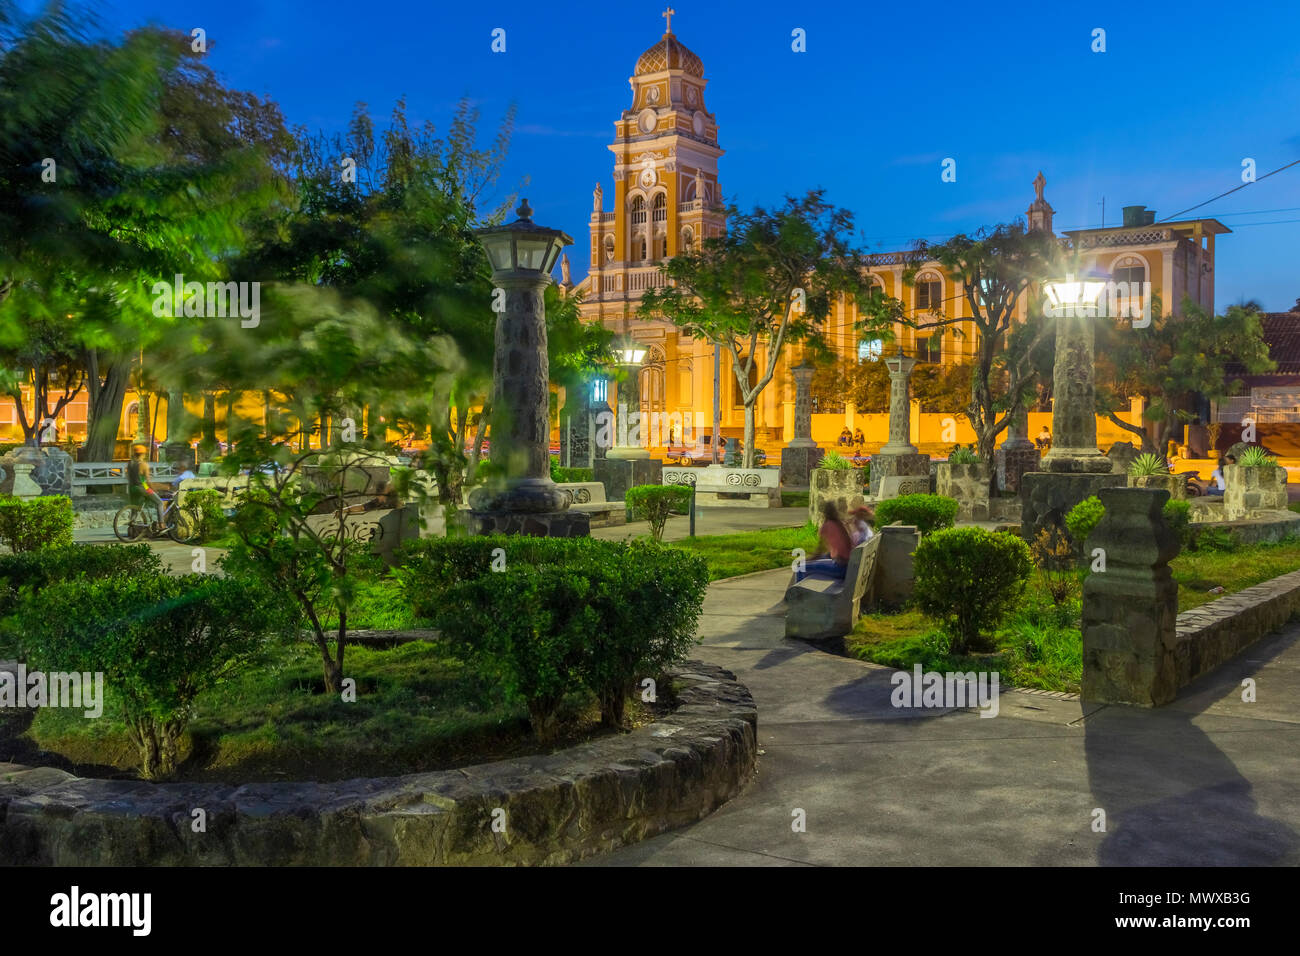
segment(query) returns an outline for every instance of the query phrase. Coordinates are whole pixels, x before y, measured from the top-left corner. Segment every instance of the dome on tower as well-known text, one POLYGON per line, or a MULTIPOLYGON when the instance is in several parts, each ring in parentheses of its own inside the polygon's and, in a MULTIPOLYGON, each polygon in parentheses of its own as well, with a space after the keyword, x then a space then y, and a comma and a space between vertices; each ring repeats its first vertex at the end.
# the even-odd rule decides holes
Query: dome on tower
POLYGON ((673 33, 666 32, 661 40, 640 56, 635 69, 635 75, 642 75, 660 72, 667 70, 680 70, 692 76, 703 77, 703 65, 701 59, 677 40, 673 33))

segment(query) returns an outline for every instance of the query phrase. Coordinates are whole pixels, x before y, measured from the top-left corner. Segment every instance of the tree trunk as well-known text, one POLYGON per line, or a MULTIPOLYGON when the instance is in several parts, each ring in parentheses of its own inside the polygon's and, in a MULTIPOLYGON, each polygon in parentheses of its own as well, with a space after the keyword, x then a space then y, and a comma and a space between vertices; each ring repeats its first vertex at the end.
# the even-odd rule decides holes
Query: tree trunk
POLYGON ((83 454, 84 461, 109 461, 113 460, 132 361, 130 357, 114 360, 108 365, 101 380, 98 351, 91 350, 87 357, 88 412, 87 439, 83 454))
POLYGON ((742 463, 743 468, 750 469, 754 468, 754 442, 755 426, 754 422, 755 412, 755 406, 758 395, 754 394, 746 403, 745 408, 744 445, 742 463))

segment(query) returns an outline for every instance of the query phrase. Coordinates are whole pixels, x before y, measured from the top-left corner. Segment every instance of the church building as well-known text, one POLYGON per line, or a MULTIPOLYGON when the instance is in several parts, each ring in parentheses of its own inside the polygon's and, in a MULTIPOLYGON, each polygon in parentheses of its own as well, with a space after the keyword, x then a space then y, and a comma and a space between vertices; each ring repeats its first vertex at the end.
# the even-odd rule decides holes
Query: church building
MULTIPOLYGON (((672 33, 670 9, 666 33, 637 59, 631 80, 631 103, 615 121, 613 187, 609 197, 600 183, 593 191, 588 276, 572 288, 583 293, 582 316, 635 338, 646 354, 639 375, 641 412, 680 413, 700 431, 707 432, 713 416, 714 347, 678 331, 670 322, 637 318, 642 293, 665 282, 658 265, 726 229, 718 162, 725 152, 719 144, 719 119, 707 108, 704 62, 672 33)), ((1127 206, 1122 226, 1067 231, 1069 243, 1080 247, 1086 264, 1109 272, 1116 281, 1148 282, 1168 313, 1185 297, 1213 308, 1215 237, 1231 230, 1212 218, 1156 223, 1154 211, 1127 206)), ((962 287, 936 262, 919 261, 915 251, 872 253, 868 263, 873 280, 886 295, 899 299, 918 327, 896 326, 891 350, 898 347, 922 363, 970 362, 978 342, 970 322, 938 327, 930 323, 971 315, 962 287), (912 283, 903 283, 903 272, 914 264, 919 269, 912 283)), ((794 384, 788 369, 799 361, 796 347, 788 347, 755 410, 757 445, 777 451, 793 434, 794 384)), ((863 340, 856 328, 859 318, 855 303, 848 297, 835 304, 824 333, 841 358, 858 361, 879 360, 884 343, 863 340)), ((723 353, 720 378, 721 428, 728 438, 741 435, 745 415, 729 357, 723 353)), ((854 427, 854 416, 886 411, 848 406, 817 410, 813 437, 830 444, 843 426, 854 427)), ((1028 228, 1052 232, 1054 211, 1044 196, 1045 179, 1040 171, 1033 182, 1036 194, 1024 215, 1028 228)), ((617 409, 617 386, 611 382, 604 397, 617 409)), ((869 445, 885 440, 883 434, 867 436, 869 445)))

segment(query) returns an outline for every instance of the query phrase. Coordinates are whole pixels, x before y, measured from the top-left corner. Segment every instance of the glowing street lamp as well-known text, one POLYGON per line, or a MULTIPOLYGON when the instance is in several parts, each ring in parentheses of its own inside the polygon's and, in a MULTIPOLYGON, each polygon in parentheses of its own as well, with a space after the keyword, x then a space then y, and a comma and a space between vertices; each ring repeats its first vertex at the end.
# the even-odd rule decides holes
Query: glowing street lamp
POLYGON ((1044 314, 1058 320, 1053 377, 1053 426, 1052 447, 1043 459, 1042 468, 1050 472, 1108 473, 1112 463, 1097 447, 1095 407, 1095 329, 1091 319, 1098 315, 1098 305, 1110 277, 1103 272, 1076 268, 1044 285, 1049 302, 1044 314))

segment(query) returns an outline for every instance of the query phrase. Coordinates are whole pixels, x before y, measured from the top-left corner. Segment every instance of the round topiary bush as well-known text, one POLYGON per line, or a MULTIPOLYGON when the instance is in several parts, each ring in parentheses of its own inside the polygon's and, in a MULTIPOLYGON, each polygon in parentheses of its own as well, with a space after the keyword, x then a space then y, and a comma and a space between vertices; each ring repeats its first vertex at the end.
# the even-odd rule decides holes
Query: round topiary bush
POLYGON ((915 576, 914 601, 922 612, 937 619, 952 640, 951 649, 954 653, 991 649, 988 638, 1021 596, 1032 569, 1031 554, 1025 542, 1015 535, 988 531, 975 526, 938 530, 922 538, 914 557, 915 576))
POLYGON ((880 528, 900 521, 905 525, 915 525, 922 535, 953 526, 960 505, 955 499, 940 495, 924 494, 910 494, 884 500, 876 504, 876 527, 880 528))

